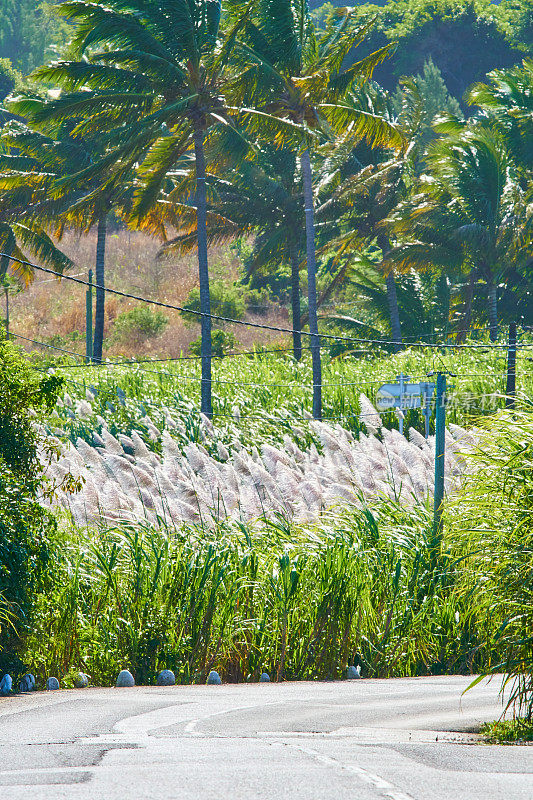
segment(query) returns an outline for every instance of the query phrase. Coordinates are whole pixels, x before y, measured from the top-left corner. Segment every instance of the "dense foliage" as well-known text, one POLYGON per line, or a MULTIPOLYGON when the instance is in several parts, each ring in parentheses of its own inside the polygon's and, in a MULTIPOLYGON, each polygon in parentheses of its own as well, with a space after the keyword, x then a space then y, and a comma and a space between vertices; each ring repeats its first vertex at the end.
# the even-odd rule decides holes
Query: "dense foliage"
POLYGON ((70 32, 68 27, 55 13, 56 0, 0 0, 0 56, 9 60, 21 74, 26 75, 54 53, 55 49, 66 44, 70 32))
POLYGON ((59 378, 41 376, 30 368, 24 358, 3 336, 0 340, 0 596, 7 605, 13 624, 0 629, 0 672, 7 668, 17 671, 19 666, 18 655, 23 638, 29 630, 33 596, 37 583, 42 577, 48 560, 48 541, 55 528, 55 521, 51 514, 43 509, 39 501, 43 491, 44 464, 39 460, 37 451, 38 435, 34 423, 35 415, 52 408, 62 383, 59 378))
POLYGON ((125 663, 132 669, 138 682, 154 682, 159 668, 172 668, 181 682, 204 682, 210 669, 218 669, 227 681, 255 680, 265 670, 278 679, 340 678, 348 664, 360 664, 366 676, 393 676, 477 670, 487 664, 485 618, 454 594, 455 571, 446 550, 435 551, 430 514, 422 507, 410 512, 385 502, 365 511, 326 515, 318 525, 297 526, 281 519, 249 525, 221 524, 216 529, 130 526, 92 532, 89 540, 72 535, 63 541, 53 593, 40 598, 37 627, 29 644, 33 668, 41 675, 85 669, 95 682, 111 683, 125 663))
MULTIPOLYGON (((464 93, 471 84, 484 78, 486 73, 496 68, 508 67, 517 63, 532 50, 532 31, 533 8, 530 1, 494 3, 486 0, 394 0, 389 2, 374 4, 358 4, 360 18, 366 22, 376 17, 378 21, 368 39, 368 47, 374 49, 388 42, 398 43, 395 52, 389 61, 377 68, 375 75, 376 80, 388 89, 394 89, 401 76, 419 73, 429 58, 436 64, 453 96, 461 101, 464 93)), ((323 20, 333 9, 333 5, 326 3, 318 10, 323 20)))
POLYGON ((477 469, 457 501, 450 509, 450 529, 456 534, 458 551, 470 553, 464 564, 464 591, 476 606, 483 607, 487 616, 496 625, 496 638, 502 657, 492 659, 490 665, 492 672, 505 672, 504 686, 508 689, 509 705, 516 704, 517 710, 530 719, 533 714, 533 606, 531 602, 533 589, 533 426, 530 409, 520 414, 502 412, 487 425, 484 439, 475 458, 477 469))

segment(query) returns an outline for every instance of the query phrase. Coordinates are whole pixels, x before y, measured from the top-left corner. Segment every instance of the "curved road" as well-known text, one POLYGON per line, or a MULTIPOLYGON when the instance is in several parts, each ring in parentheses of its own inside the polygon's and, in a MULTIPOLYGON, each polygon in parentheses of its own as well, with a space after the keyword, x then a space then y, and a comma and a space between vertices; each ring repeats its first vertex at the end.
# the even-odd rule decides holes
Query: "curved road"
POLYGON ((50 692, 0 699, 0 798, 7 800, 260 800, 485 800, 533 800, 533 747, 502 747, 482 745, 476 735, 468 732, 501 714, 497 681, 479 686, 461 696, 470 679, 462 677, 435 677, 410 679, 212 686, 151 687, 50 692))

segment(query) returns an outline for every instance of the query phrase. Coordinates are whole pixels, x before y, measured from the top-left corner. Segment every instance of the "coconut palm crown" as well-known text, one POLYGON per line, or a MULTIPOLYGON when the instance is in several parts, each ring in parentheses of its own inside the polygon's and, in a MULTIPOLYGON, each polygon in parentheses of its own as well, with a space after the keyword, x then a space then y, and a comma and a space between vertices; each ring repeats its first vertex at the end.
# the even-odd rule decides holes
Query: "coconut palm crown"
POLYGON ((487 311, 491 340, 496 340, 498 321, 498 291, 529 262, 531 255, 532 208, 518 178, 516 166, 499 132, 475 123, 469 126, 462 126, 458 135, 451 134, 431 145, 427 156, 428 174, 422 175, 417 192, 391 215, 390 221, 401 242, 389 257, 401 268, 426 269, 432 265, 448 268, 464 266, 472 270, 487 286, 487 311))
MULTIPOLYGON (((234 86, 235 110, 244 114, 248 125, 259 136, 279 145, 292 146, 299 154, 303 186, 305 216, 309 322, 313 368, 313 415, 320 420, 322 412, 320 343, 317 319, 316 268, 313 178, 310 153, 315 144, 336 133, 354 140, 366 137, 374 144, 403 145, 402 135, 385 119, 361 109, 349 99, 349 91, 356 83, 363 83, 371 77, 374 67, 386 58, 390 50, 389 45, 344 69, 347 57, 365 38, 369 27, 358 28, 354 13, 347 9, 336 9, 323 35, 317 37, 306 0, 257 0, 241 27, 238 52, 242 67, 234 86)), ((230 7, 236 15, 240 4, 231 0, 230 7)))
MULTIPOLYGON (((30 262, 32 257, 60 274, 74 265, 71 259, 60 250, 50 236, 51 220, 50 186, 51 178, 46 150, 41 147, 41 140, 37 147, 32 133, 23 123, 11 121, 3 128, 1 137, 0 172, 0 252, 4 254, 0 258, 0 281, 9 273, 25 287, 34 280, 34 270, 30 262)), ((54 146, 51 139, 43 137, 49 149, 54 146)), ((57 203, 53 203, 54 211, 58 210, 57 203)))
POLYGON ((220 38, 221 0, 109 0, 94 3, 74 0, 60 5, 61 13, 76 24, 76 33, 72 44, 77 60, 63 61, 38 70, 37 77, 59 84, 66 92, 44 112, 43 118, 85 118, 78 126, 78 132, 90 134, 95 131, 106 131, 108 147, 103 158, 83 171, 85 175, 96 173, 105 165, 113 165, 113 174, 108 180, 115 183, 135 165, 139 165, 139 183, 130 218, 139 223, 156 203, 169 173, 187 155, 195 167, 197 234, 202 332, 202 412, 211 415, 211 330, 206 222, 206 185, 205 142, 215 129, 229 125, 230 121, 224 102, 225 71, 235 37, 234 28, 220 38))

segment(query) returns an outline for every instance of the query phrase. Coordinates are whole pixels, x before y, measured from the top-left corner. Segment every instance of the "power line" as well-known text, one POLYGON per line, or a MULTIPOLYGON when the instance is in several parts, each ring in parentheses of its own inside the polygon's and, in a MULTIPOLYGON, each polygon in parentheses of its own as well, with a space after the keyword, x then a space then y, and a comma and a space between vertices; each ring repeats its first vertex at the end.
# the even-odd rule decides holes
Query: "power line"
MULTIPOLYGON (((210 314, 150 299, 109 288, 96 284, 91 284, 83 279, 61 274, 49 268, 39 266, 28 261, 0 252, 0 257, 4 257, 33 268, 66 280, 70 280, 79 284, 129 299, 147 303, 170 310, 178 311, 182 313, 188 313, 198 317, 208 317, 213 320, 281 333, 293 334, 298 332, 302 335, 312 338, 323 338, 335 341, 341 341, 368 344, 376 344, 394 346, 394 341, 382 339, 356 338, 323 333, 315 334, 306 331, 296 331, 292 329, 256 323, 244 320, 239 320, 219 315, 210 314)), ((460 349, 489 349, 502 348, 507 349, 508 344, 472 345, 445 343, 411 342, 409 347, 422 347, 460 349)), ((517 344, 517 347, 533 347, 533 343, 529 344, 517 344)))
MULTIPOLYGON (((141 361, 128 361, 106 362, 95 364, 53 365, 55 370, 75 367, 82 368, 92 367, 97 369, 127 366, 137 366, 141 372, 154 375, 195 382, 201 382, 200 378, 156 370, 150 370, 140 365, 148 363, 158 363, 177 362, 188 359, 187 357, 171 359, 149 359, 141 361)), ((321 387, 340 388, 352 386, 373 385, 390 382, 395 382, 397 376, 389 376, 370 380, 363 377, 359 380, 339 383, 321 383, 321 387)), ((294 383, 268 383, 240 382, 218 379, 212 379, 210 383, 261 388, 265 387, 288 388, 293 388, 294 383)), ((10 335, 31 343, 82 359, 85 363, 85 356, 70 350, 36 340, 11 332, 10 335)), ((470 374, 461 374, 457 377, 462 378, 473 377, 503 380, 504 375, 470 374)), ((425 377, 409 377, 410 382, 425 382, 425 377)), ((235 355, 262 355, 262 351, 251 351, 235 355)), ((289 348, 278 352, 290 352, 289 348)), ((274 353, 279 351, 274 350, 269 352, 274 353)), ((311 389, 312 385, 304 388, 311 389)), ((197 356, 192 358, 197 361, 197 356)))
MULTIPOLYGON (((81 368, 89 366, 96 368, 112 366, 133 366, 142 364, 161 363, 174 363, 184 361, 199 361, 203 358, 200 356, 180 356, 178 357, 152 358, 142 359, 126 359, 117 361, 92 362, 89 364, 62 364, 60 368, 81 368)), ((292 352, 293 348, 278 348, 269 350, 259 350, 259 349, 234 353, 229 353, 222 355, 211 355, 212 360, 219 360, 244 356, 261 356, 269 354, 284 353, 292 352)), ((303 348, 306 352, 311 348, 303 348)), ((48 346, 42 342, 43 346, 48 346)))
MULTIPOLYGON (((81 359, 86 360, 86 356, 80 354, 48 343, 41 342, 37 340, 32 339, 10 331, 9 335, 22 340, 27 341, 40 346, 58 351, 81 359)), ((82 365, 75 365, 78 366, 84 366, 82 365)))

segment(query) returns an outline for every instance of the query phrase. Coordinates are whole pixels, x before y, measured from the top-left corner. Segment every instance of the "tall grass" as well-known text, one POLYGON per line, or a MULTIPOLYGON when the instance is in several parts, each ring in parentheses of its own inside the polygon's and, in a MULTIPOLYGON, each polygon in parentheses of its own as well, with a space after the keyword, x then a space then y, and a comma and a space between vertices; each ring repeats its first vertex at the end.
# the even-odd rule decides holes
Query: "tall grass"
MULTIPOLYGON (((360 663, 366 676, 395 676, 433 673, 505 671, 511 700, 520 713, 532 715, 532 579, 533 417, 530 408, 481 418, 503 402, 503 351, 464 351, 439 355, 438 366, 456 372, 454 393, 471 400, 448 407, 448 419, 466 426, 471 420, 486 431, 471 458, 465 486, 448 497, 443 538, 434 538, 430 511, 422 498, 403 506, 396 494, 327 511, 305 523, 274 513, 256 513, 257 519, 200 518, 193 524, 178 524, 162 501, 135 523, 104 523, 78 531, 65 521, 61 540, 56 543, 54 575, 39 597, 35 629, 28 646, 29 665, 40 675, 83 669, 96 682, 111 683, 122 666, 132 668, 139 682, 152 682, 161 667, 172 667, 181 682, 203 682, 211 668, 217 668, 226 680, 255 680, 264 669, 277 679, 340 677, 348 664, 360 663), (495 401, 481 409, 481 397, 488 395, 495 401)), ((215 428, 197 414, 197 367, 194 362, 66 370, 68 392, 51 425, 57 435, 93 442, 95 434, 141 435, 136 454, 159 475, 167 434, 183 455, 194 442, 200 452, 224 464, 234 453, 260 464, 266 442, 294 454, 294 444, 316 461, 327 449, 305 414, 310 404, 310 364, 260 355, 217 362, 215 428)), ((373 398, 377 386, 404 370, 417 380, 432 366, 420 351, 408 351, 387 359, 331 361, 324 371, 325 416, 337 418, 356 434, 367 426, 358 416, 360 391, 373 398)), ((520 355, 517 388, 522 395, 533 394, 533 374, 520 355)), ((423 428, 419 412, 412 412, 406 424, 423 428)), ((398 423, 392 414, 385 420, 390 427, 398 423)), ((104 493, 101 505, 112 502, 104 493)))
POLYGON ((481 629, 466 597, 462 602, 455 594, 456 571, 445 544, 435 546, 429 510, 421 505, 408 511, 391 501, 381 501, 371 508, 332 513, 314 525, 300 526, 283 519, 263 519, 252 525, 219 523, 216 528, 140 524, 94 529, 90 536, 65 533, 57 554, 53 584, 39 599, 35 631, 27 646, 32 668, 39 674, 65 674, 77 668, 89 673, 94 681, 109 685, 123 666, 132 669, 138 682, 152 683, 161 667, 173 668, 181 682, 203 682, 214 667, 229 681, 255 680, 265 670, 278 679, 341 678, 347 665, 360 663, 366 676, 399 676, 456 671, 472 671, 486 663, 481 629))
MULTIPOLYGON (((340 421, 347 428, 357 433, 361 426, 359 419, 359 395, 362 391, 373 401, 381 383, 394 381, 400 372, 410 375, 413 380, 428 380, 427 374, 437 368, 451 371, 457 376, 450 380, 448 421, 465 426, 480 415, 490 414, 504 405, 506 351, 485 349, 437 352, 411 349, 393 356, 325 360, 323 377, 324 418, 340 421)), ((244 438, 261 442, 263 432, 276 438, 276 429, 294 427, 311 409, 312 380, 310 358, 295 363, 290 355, 258 354, 254 356, 229 357, 215 362, 213 369, 213 388, 215 423, 226 420, 239 410, 238 427, 244 438)), ((73 398, 84 397, 86 388, 92 385, 99 390, 96 400, 99 414, 112 426, 114 419, 110 406, 115 409, 121 425, 124 414, 118 407, 117 390, 123 391, 129 402, 126 406, 131 419, 140 418, 147 410, 157 425, 164 424, 163 405, 197 419, 194 409, 199 408, 199 362, 189 361, 132 365, 72 368, 58 371, 68 379, 67 390, 73 398)), ((517 390, 520 395, 533 396, 533 376, 524 351, 519 351, 517 369, 517 390)), ((407 411, 405 424, 424 431, 423 416, 419 410, 407 411)), ((386 427, 399 427, 396 415, 392 413, 384 415, 386 427)), ((70 433, 76 429, 67 415, 61 413, 62 423, 70 433)))

